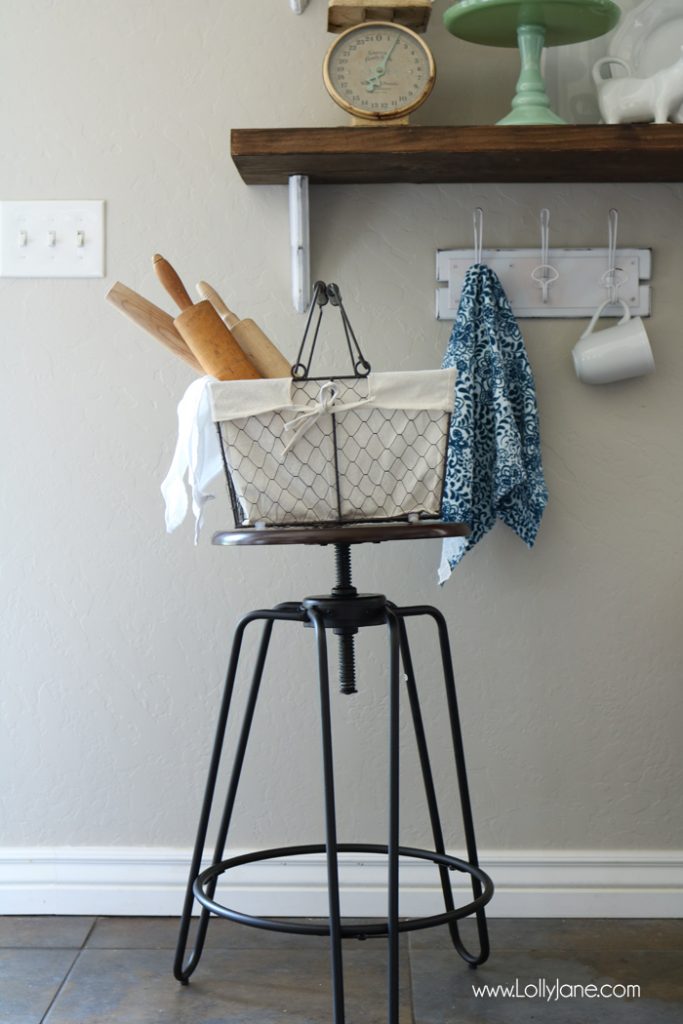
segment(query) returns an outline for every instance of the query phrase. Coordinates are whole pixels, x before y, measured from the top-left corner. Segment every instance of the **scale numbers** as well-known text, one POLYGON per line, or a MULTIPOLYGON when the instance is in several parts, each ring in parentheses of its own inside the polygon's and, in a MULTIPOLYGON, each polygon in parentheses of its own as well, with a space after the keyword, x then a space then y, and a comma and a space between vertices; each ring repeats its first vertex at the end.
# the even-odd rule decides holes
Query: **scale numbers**
POLYGON ((324 76, 326 87, 339 106, 358 117, 373 120, 389 119, 403 116, 415 109, 425 101, 432 89, 435 77, 434 61, 430 49, 414 31, 390 23, 368 22, 343 32, 332 45, 325 59, 324 76))

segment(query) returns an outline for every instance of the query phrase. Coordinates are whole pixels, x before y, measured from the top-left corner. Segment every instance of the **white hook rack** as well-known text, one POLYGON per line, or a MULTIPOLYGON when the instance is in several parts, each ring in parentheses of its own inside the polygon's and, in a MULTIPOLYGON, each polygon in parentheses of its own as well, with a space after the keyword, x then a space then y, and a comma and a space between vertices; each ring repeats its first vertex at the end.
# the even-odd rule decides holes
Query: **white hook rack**
MULTIPOLYGON (((547 302, 543 301, 542 288, 533 276, 538 264, 539 253, 537 249, 484 249, 480 260, 491 268, 499 277, 516 316, 522 318, 582 318, 592 315, 605 298, 605 267, 609 269, 610 253, 607 248, 562 248, 548 249, 548 263, 559 275, 548 290, 547 302)), ((647 283, 651 277, 651 249, 616 249, 616 265, 622 273, 619 286, 619 295, 628 305, 632 315, 649 316, 651 309, 651 288, 647 283)), ((438 250, 436 254, 436 276, 439 283, 436 292, 436 318, 446 320, 456 318, 465 273, 478 257, 471 249, 438 250)), ((617 302, 605 310, 605 316, 621 316, 624 312, 617 302)))

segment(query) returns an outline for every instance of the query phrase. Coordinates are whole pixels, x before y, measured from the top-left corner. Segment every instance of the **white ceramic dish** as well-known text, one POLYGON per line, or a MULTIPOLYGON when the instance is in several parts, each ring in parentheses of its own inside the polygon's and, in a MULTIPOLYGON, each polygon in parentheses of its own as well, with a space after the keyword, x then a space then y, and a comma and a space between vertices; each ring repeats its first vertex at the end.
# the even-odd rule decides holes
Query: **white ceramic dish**
MULTIPOLYGON (((627 63, 635 77, 646 78, 673 64, 680 58, 683 45, 683 0, 643 0, 637 7, 623 16, 609 43, 608 55, 619 58, 627 63)), ((676 122, 683 123, 683 106, 675 117, 676 122)))

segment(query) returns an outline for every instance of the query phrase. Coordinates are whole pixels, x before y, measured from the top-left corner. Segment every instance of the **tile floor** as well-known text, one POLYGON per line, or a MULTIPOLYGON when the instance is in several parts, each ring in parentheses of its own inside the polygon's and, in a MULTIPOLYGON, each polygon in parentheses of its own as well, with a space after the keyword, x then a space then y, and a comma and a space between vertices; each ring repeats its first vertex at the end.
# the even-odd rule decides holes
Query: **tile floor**
MULTIPOLYGON (((0 917, 0 1024, 271 1024, 288 1021, 298 1024, 329 1024, 332 1018, 325 939, 257 931, 220 920, 213 920, 205 953, 189 986, 181 987, 170 975, 177 921, 166 918, 0 917)), ((514 1024, 541 1021, 545 1024, 680 1024, 683 1020, 683 920, 491 920, 492 955, 488 963, 473 972, 454 955, 445 928, 402 936, 401 1024, 514 1024), (543 980, 549 988, 558 978, 562 985, 640 985, 640 998, 566 998, 550 1001, 541 998, 502 996, 474 997, 473 984, 536 986, 543 980)), ((386 1016, 384 997, 385 941, 380 939, 363 942, 348 939, 344 948, 348 1024, 384 1024, 386 1016)), ((468 921, 462 931, 472 936, 468 921)))

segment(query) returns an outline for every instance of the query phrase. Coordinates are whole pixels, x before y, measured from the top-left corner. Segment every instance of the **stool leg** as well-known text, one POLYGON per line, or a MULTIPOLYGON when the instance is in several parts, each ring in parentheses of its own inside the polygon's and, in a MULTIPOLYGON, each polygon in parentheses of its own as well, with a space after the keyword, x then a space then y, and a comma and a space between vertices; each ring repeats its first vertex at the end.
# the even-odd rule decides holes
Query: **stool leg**
POLYGON ((333 992, 333 1024, 344 1024, 345 1017, 342 950, 341 945, 341 924, 335 801, 331 714, 330 705, 330 687, 325 629, 323 615, 313 608, 308 610, 308 616, 314 627, 317 645, 318 669, 320 692, 326 833, 326 847, 329 907, 331 968, 333 992))
MULTIPOLYGON (((174 977, 186 985, 201 958, 211 913, 203 906, 200 915, 194 947, 185 965, 183 965, 189 932, 194 901, 193 884, 200 870, 219 770, 230 705, 234 689, 244 632, 248 623, 264 617, 258 613, 253 613, 240 621, 235 634, 219 716, 216 733, 189 876, 174 964, 174 977)), ((273 620, 269 618, 264 628, 230 781, 229 789, 217 839, 212 863, 217 864, 222 858, 254 712, 273 626, 273 620)), ((213 898, 217 881, 210 885, 209 897, 213 898)))
MULTIPOLYGON (((401 657, 405 674, 405 680, 426 796, 435 849, 436 853, 445 854, 446 852, 435 787, 418 693, 406 627, 403 618, 399 617, 401 657)), ((455 906, 452 891, 449 869, 444 864, 438 867, 446 911, 452 911, 455 906)))
POLYGON ((400 679, 399 664, 399 620, 391 609, 387 607, 387 618, 389 630, 389 657, 390 669, 389 692, 389 815, 388 854, 388 913, 387 918, 388 940, 388 1024, 398 1024, 399 1018, 399 808, 399 749, 400 745, 399 724, 399 683, 400 679))
MULTIPOLYGON (((452 739, 454 751, 467 853, 469 862, 475 866, 479 866, 473 819, 465 761, 461 727, 457 702, 455 682, 447 624, 441 612, 433 607, 428 607, 427 614, 435 621, 438 630, 452 739)), ((479 955, 469 953, 460 940, 456 922, 451 923, 451 934, 456 948, 462 957, 473 967, 486 961, 490 951, 485 911, 483 907, 476 915, 480 950, 479 955)), ((482 894, 481 882, 472 876, 472 889, 476 899, 482 894)))
MULTIPOLYGON (((407 639, 404 618, 408 616, 427 616, 433 619, 437 625, 452 741, 457 775, 460 801, 468 861, 475 866, 479 866, 473 819, 466 768, 447 624, 441 612, 432 606, 395 609, 403 625, 408 662, 403 658, 407 676, 411 677, 416 703, 417 693, 407 639)), ((437 852, 443 850, 443 838, 436 801, 436 795, 427 752, 426 739, 417 702, 419 723, 413 713, 416 736, 437 852)), ((476 914, 480 953, 476 954, 468 951, 462 942, 456 920, 450 923, 449 928, 454 946, 459 954, 472 968, 487 961, 490 951, 485 911, 483 907, 476 914)), ((445 887, 443 873, 441 869, 442 886, 447 911, 454 908, 450 883, 445 887)), ((472 876, 472 889, 476 899, 482 894, 481 882, 472 876)), ((411 697, 411 710, 415 707, 411 697)))

